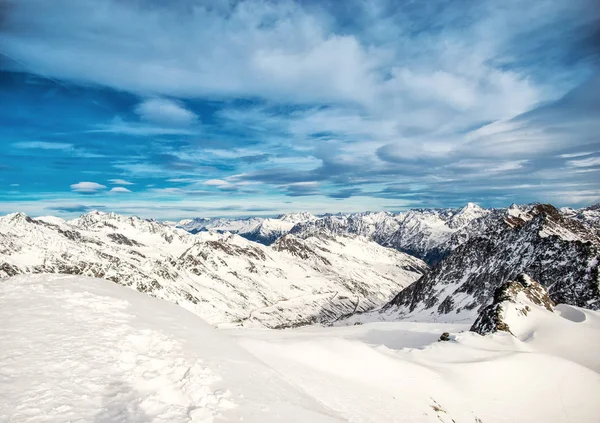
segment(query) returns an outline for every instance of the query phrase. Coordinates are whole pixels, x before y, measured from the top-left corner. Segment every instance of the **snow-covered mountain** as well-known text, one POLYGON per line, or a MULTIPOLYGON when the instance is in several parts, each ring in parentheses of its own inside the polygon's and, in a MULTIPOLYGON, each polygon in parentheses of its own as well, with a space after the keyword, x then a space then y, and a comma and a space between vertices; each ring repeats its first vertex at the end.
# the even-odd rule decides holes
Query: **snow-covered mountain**
POLYGON ((469 203, 459 210, 452 209, 412 210, 398 216, 399 227, 383 244, 421 258, 430 263, 435 263, 444 258, 450 251, 450 239, 456 232, 460 232, 472 222, 476 221, 488 215, 491 211, 482 208, 473 203, 469 203))
POLYGON ((549 312, 554 313, 556 304, 551 299, 547 289, 537 282, 533 280, 526 274, 519 274, 514 281, 508 281, 495 290, 493 302, 482 310, 470 330, 485 335, 501 331, 510 333, 514 336, 523 336, 524 320, 532 320, 530 315, 549 312))
POLYGON ((176 224, 176 227, 183 229, 193 234, 204 231, 212 230, 220 232, 227 232, 239 234, 247 232, 252 230, 262 222, 265 218, 255 217, 249 217, 251 218, 239 219, 217 218, 202 218, 186 219, 181 221, 176 224))
POLYGON ((366 237, 384 246, 396 249, 422 259, 429 263, 434 263, 440 260, 449 252, 446 244, 453 233, 465 227, 472 221, 488 215, 490 211, 482 208, 473 203, 469 203, 461 209, 417 209, 396 214, 388 212, 368 212, 349 214, 329 214, 317 217, 309 213, 293 213, 282 215, 276 218, 259 218, 255 217, 242 219, 210 218, 198 218, 179 222, 176 226, 192 233, 210 230, 235 233, 247 239, 269 245, 283 235, 289 233, 304 238, 317 234, 342 235, 357 235, 366 237))
POLYGON ((491 212, 471 203, 460 209, 417 209, 395 214, 384 212, 375 213, 371 212, 352 214, 331 215, 307 222, 298 223, 290 232, 302 237, 309 236, 314 233, 347 234, 358 234, 369 238, 382 245, 402 251, 420 258, 430 263, 434 263, 445 256, 447 252, 445 245, 453 233, 463 228, 472 221, 485 216, 491 212))
POLYGON ((230 233, 206 231, 195 235, 156 221, 122 216, 113 213, 91 212, 71 221, 50 217, 31 218, 21 213, 0 217, 0 277, 26 273, 62 273, 103 278, 182 305, 214 324, 235 322, 273 327, 286 327, 318 322, 329 322, 356 311, 365 311, 384 304, 397 292, 421 276, 428 268, 422 261, 359 236, 309 237, 302 239, 288 235, 269 247, 230 233))
POLYGON ((241 219, 213 218, 198 218, 182 220, 176 226, 193 234, 200 232, 207 231, 227 232, 239 235, 247 239, 267 245, 269 245, 282 235, 289 233, 295 224, 302 222, 309 222, 317 218, 309 213, 304 212, 302 213, 292 213, 280 215, 276 218, 267 218, 253 217, 241 219))
POLYGON ((503 283, 524 272, 548 288, 551 298, 556 302, 594 309, 600 309, 600 280, 598 270, 600 255, 600 239, 595 231, 590 229, 591 222, 583 223, 577 219, 567 217, 551 205, 538 204, 524 207, 513 206, 508 209, 494 211, 484 218, 473 221, 450 239, 451 253, 418 281, 399 293, 381 312, 382 317, 394 319, 401 318, 447 320, 473 320, 479 310, 491 301, 494 290, 503 283))

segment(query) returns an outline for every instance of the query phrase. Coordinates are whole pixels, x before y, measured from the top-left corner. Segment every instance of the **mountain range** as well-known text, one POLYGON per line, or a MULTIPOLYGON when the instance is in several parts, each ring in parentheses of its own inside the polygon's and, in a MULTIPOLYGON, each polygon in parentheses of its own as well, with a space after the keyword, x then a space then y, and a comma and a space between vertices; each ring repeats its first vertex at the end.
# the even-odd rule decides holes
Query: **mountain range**
POLYGON ((281 328, 312 324, 347 324, 371 320, 416 320, 471 321, 491 301, 495 288, 525 272, 546 287, 553 301, 593 309, 600 309, 598 265, 600 242, 600 209, 597 205, 582 209, 558 208, 544 204, 514 205, 504 209, 484 209, 470 202, 460 209, 416 209, 401 213, 373 212, 316 216, 309 213, 292 213, 273 218, 217 219, 198 218, 174 222, 163 222, 100 212, 91 212, 69 222, 52 216, 32 218, 18 212, 0 217, 0 278, 25 273, 62 273, 103 278, 178 304, 199 315, 213 325, 225 326, 236 325, 281 328))
POLYGON ((405 253, 384 247, 364 237, 349 234, 332 237, 300 237, 290 234, 283 236, 270 246, 250 241, 235 234, 210 231, 193 234, 157 221, 123 216, 112 213, 91 212, 69 222, 55 217, 30 218, 21 212, 0 217, 0 278, 25 273, 59 273, 103 278, 178 304, 196 313, 212 324, 256 324, 269 327, 288 327, 316 322, 327 323, 358 311, 367 311, 385 304, 393 295, 423 275, 429 267, 422 261, 405 253))

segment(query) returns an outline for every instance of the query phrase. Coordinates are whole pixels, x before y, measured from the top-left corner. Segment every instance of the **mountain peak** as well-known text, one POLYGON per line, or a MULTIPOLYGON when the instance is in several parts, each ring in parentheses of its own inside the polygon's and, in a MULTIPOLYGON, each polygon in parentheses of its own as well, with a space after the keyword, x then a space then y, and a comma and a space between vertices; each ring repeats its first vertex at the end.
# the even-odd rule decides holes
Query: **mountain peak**
POLYGON ((8 214, 3 217, 3 219, 4 219, 8 222, 14 225, 15 224, 23 223, 28 222, 30 223, 34 221, 26 214, 22 212, 17 212, 15 213, 8 214))
POLYGON ((466 210, 473 209, 482 210, 482 208, 477 204, 472 202, 468 202, 463 208, 462 210, 466 210))
POLYGON ((278 215, 277 219, 288 222, 297 223, 305 221, 312 221, 318 219, 314 215, 309 212, 294 212, 278 215))
POLYGON ((456 228, 463 227, 470 223, 471 221, 489 214, 491 211, 484 209, 475 203, 469 202, 455 214, 451 217, 448 223, 451 228, 456 228))

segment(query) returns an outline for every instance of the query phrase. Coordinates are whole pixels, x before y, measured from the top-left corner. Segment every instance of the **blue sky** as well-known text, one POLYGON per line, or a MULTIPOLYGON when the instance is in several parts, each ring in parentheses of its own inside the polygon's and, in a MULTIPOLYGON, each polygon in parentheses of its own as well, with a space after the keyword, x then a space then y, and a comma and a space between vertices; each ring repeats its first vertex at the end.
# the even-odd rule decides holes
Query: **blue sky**
POLYGON ((169 220, 192 216, 265 215, 298 210, 322 212, 378 210, 396 211, 412 207, 460 206, 470 200, 485 206, 506 206, 513 202, 550 202, 557 205, 584 206, 600 201, 600 143, 599 8, 590 0, 493 1, 310 1, 6 0, 0 4, 0 214, 20 210, 33 215, 56 214, 67 218, 94 208, 169 220))

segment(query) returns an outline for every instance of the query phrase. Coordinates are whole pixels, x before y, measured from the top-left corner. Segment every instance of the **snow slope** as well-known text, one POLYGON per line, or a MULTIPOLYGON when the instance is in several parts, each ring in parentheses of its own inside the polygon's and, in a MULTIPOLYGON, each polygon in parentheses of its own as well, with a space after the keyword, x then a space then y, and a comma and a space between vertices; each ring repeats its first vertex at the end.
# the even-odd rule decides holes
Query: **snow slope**
POLYGON ((325 328, 311 327, 280 332, 247 330, 234 332, 244 347, 277 371, 288 381, 319 401, 347 421, 359 423, 401 422, 492 423, 570 422, 589 423, 596 422, 600 407, 597 396, 600 391, 600 359, 596 354, 600 337, 600 313, 567 306, 564 312, 585 315, 585 322, 575 322, 555 314, 544 320, 531 321, 529 338, 518 339, 507 333, 499 333, 484 337, 468 330, 468 325, 401 322, 371 323, 358 326, 325 328), (451 342, 437 342, 443 331, 450 332, 451 342))
POLYGON ((168 302, 155 299, 104 280, 62 275, 22 275, 0 281, 0 422, 60 422, 71 421, 117 423, 208 422, 315 422, 388 423, 435 422, 455 423, 596 422, 599 414, 600 370, 600 313, 571 306, 558 306, 555 313, 542 309, 534 311, 518 326, 511 320, 518 337, 502 331, 486 336, 467 331, 469 325, 403 322, 366 324, 347 327, 309 327, 279 331, 263 329, 213 329, 196 316, 168 302), (437 342, 441 332, 450 332, 450 342, 437 342))
POLYGON ((333 422, 340 421, 321 405, 285 382, 274 372, 197 317, 175 305, 143 295, 108 281, 81 277, 53 275, 28 275, 14 277, 0 282, 0 397, 0 422, 56 422, 159 423, 231 421, 258 422, 333 422))

